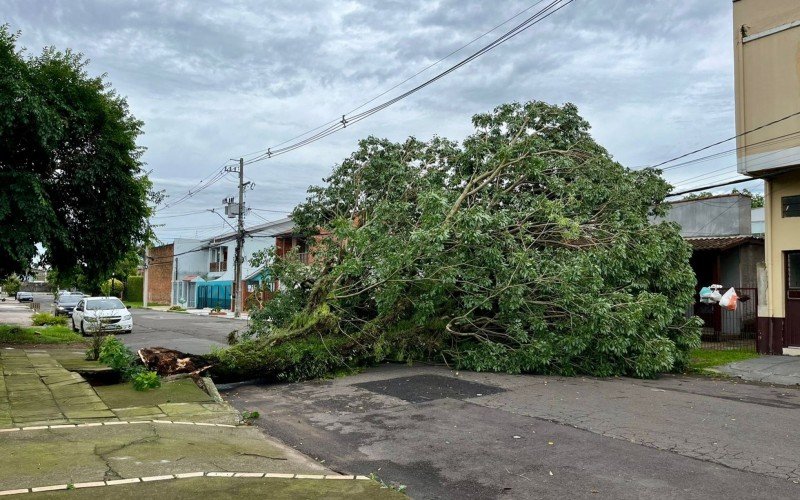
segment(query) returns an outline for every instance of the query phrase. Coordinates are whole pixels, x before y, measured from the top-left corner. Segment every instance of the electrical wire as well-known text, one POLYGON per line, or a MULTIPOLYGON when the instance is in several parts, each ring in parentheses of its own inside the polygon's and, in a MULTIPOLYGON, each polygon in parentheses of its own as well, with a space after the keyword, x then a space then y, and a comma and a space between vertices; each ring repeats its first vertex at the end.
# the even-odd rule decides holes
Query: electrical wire
POLYGON ((344 113, 341 119, 333 120, 316 128, 322 130, 311 136, 283 147, 275 146, 275 150, 268 148, 265 152, 246 161, 245 165, 262 161, 300 148, 317 141, 364 119, 396 103, 421 90, 502 44, 554 14, 576 0, 553 0, 540 10, 487 45, 442 72, 409 90, 397 96, 358 114, 348 116, 344 113))
MULTIPOLYGON (((751 129, 722 140, 680 155, 651 166, 648 168, 657 168, 668 163, 681 159, 725 143, 738 138, 787 120, 800 115, 800 111, 798 111, 751 129)), ((669 168, 659 169, 664 171, 669 168)), ((746 144, 741 147, 748 147, 746 144)))

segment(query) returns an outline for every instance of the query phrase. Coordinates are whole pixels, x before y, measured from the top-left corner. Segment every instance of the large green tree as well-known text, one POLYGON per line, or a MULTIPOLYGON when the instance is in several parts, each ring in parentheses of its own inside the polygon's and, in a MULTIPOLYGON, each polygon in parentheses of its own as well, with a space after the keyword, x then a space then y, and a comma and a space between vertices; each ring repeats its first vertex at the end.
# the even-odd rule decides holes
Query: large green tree
POLYGON ((146 220, 149 213, 147 198, 151 185, 142 169, 142 149, 135 144, 143 124, 129 113, 125 99, 117 95, 103 77, 90 77, 86 71, 87 61, 81 54, 47 48, 37 57, 28 57, 17 46, 18 36, 3 25, 0 29, 0 276, 26 270, 37 253, 37 243, 45 249, 45 263, 64 274, 79 273, 96 282, 109 274, 123 257, 129 254, 148 234, 146 220))
POLYGON ((402 143, 370 138, 361 142, 359 149, 337 166, 325 186, 312 188, 308 200, 293 212, 299 231, 317 235, 311 267, 290 258, 274 260, 272 270, 285 286, 283 294, 252 315, 256 336, 221 354, 218 370, 294 378, 319 375, 373 360, 431 359, 475 370, 542 373, 651 376, 685 365, 689 350, 700 341, 695 320, 686 317, 687 306, 693 302, 694 276, 688 262, 691 251, 673 223, 650 223, 651 218, 664 215, 670 187, 655 170, 632 171, 619 164, 589 135, 589 127, 573 105, 557 106, 534 102, 504 105, 473 118, 475 130, 461 145, 438 137, 426 143, 412 138, 402 143))

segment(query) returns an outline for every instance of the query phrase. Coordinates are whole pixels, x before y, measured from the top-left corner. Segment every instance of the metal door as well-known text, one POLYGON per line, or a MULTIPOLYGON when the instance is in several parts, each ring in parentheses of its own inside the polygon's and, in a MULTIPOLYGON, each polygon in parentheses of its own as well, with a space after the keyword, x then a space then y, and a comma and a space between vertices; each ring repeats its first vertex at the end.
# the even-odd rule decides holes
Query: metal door
POLYGON ((785 252, 786 291, 784 347, 800 347, 800 251, 785 252))

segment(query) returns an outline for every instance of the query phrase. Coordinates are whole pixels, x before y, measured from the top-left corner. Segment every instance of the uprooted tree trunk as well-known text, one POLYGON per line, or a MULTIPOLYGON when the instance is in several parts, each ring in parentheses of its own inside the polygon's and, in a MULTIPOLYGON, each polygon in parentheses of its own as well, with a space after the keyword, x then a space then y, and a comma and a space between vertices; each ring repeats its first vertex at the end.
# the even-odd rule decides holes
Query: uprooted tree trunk
POLYGON ((370 138, 361 142, 360 149, 338 166, 325 187, 310 188, 308 200, 292 214, 299 229, 312 234, 323 228, 331 234, 316 239, 313 265, 307 266, 292 258, 271 261, 272 271, 286 289, 252 316, 254 338, 219 354, 220 370, 251 375, 267 374, 290 379, 316 376, 385 359, 436 359, 474 370, 601 375, 627 374, 648 377, 681 366, 700 337, 694 321, 685 317, 685 308, 692 300, 694 280, 688 261, 690 251, 673 225, 650 221, 665 214, 663 201, 670 187, 655 170, 631 171, 618 164, 589 135, 588 126, 571 104, 561 107, 535 102, 500 106, 492 113, 473 117, 476 132, 460 145, 438 138, 426 143, 411 139, 402 144, 370 138))
POLYGON ((150 348, 142 348, 137 351, 139 357, 145 367, 156 372, 161 376, 171 376, 180 374, 199 375, 213 366, 205 357, 188 354, 178 351, 161 347, 152 347, 150 348))

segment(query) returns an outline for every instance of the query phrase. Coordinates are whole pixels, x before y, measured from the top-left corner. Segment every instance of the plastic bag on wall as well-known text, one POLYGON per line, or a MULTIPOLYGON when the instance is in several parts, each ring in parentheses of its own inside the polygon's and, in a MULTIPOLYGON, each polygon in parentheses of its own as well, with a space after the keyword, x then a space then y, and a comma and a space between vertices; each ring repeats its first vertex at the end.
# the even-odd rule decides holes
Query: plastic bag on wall
POLYGON ((721 298, 719 302, 720 306, 728 310, 736 310, 738 301, 738 297, 733 287, 730 287, 721 298))

